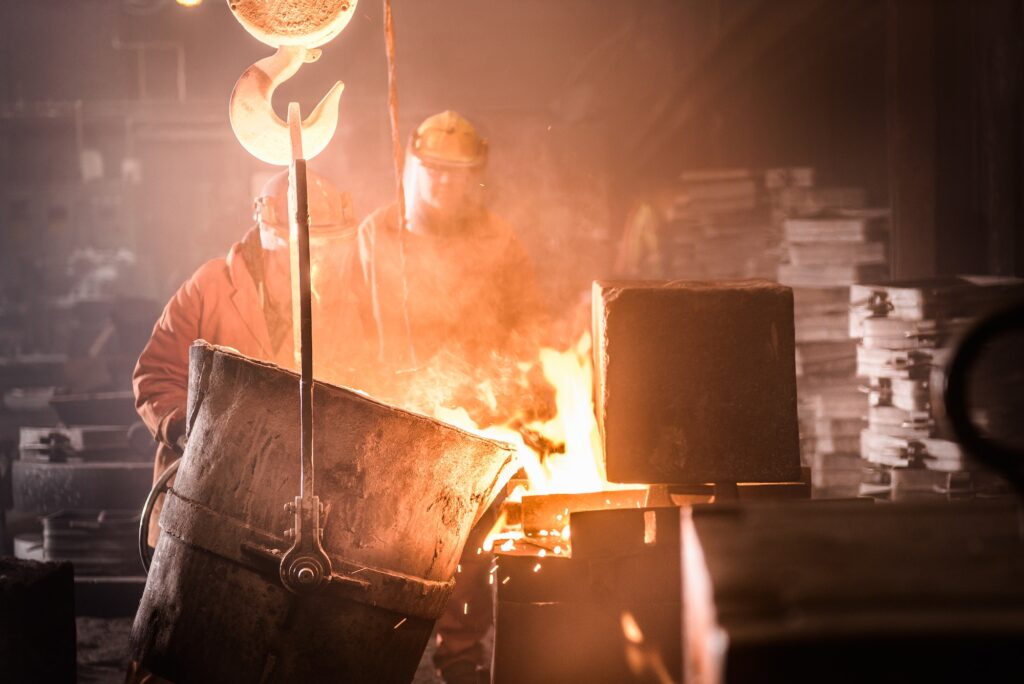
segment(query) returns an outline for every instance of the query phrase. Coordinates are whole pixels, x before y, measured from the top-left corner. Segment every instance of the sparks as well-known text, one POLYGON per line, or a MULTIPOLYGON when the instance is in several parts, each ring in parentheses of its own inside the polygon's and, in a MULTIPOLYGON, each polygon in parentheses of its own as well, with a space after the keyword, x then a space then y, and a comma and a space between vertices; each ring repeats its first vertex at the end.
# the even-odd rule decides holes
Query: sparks
POLYGON ((393 629, 398 629, 401 625, 405 623, 407 619, 403 617, 399 622, 394 625, 393 629))
MULTIPOLYGON (((477 424, 465 407, 452 407, 450 403, 436 402, 421 407, 435 418, 485 437, 502 440, 514 445, 517 464, 526 473, 526 480, 514 486, 507 496, 506 504, 522 503, 524 495, 571 494, 595 493, 608 507, 630 505, 612 501, 611 492, 622 489, 636 489, 636 485, 609 483, 605 474, 603 445, 594 410, 594 374, 591 335, 585 332, 577 342, 565 349, 542 348, 533 361, 521 361, 517 367, 524 376, 537 369, 554 389, 554 409, 552 417, 528 419, 521 415, 512 415, 485 428, 477 424), (528 439, 533 434, 540 440, 528 439)), ((516 509, 503 507, 477 553, 498 551, 507 553, 520 550, 515 541, 527 537, 554 538, 569 555, 569 529, 570 511, 568 505, 542 530, 525 529, 516 509)), ((488 379, 475 386, 477 398, 494 411, 499 409, 496 388, 488 379)), ((444 386, 446 378, 440 376, 438 386, 444 386)))
POLYGON ((538 563, 534 566, 533 571, 535 573, 539 572, 542 566, 541 563, 538 563))
POLYGON ((644 640, 644 636, 632 613, 628 611, 621 613, 621 626, 624 636, 630 643, 637 644, 641 644, 644 640))

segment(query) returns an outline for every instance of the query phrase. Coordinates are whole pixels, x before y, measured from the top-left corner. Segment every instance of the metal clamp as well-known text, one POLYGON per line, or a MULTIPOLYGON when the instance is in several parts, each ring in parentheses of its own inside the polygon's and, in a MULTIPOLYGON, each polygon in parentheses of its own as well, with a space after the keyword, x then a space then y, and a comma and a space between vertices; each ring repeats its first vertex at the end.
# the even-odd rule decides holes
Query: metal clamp
POLYGON ((851 311, 855 311, 864 310, 868 312, 868 317, 885 317, 894 310, 894 306, 885 291, 872 291, 867 299, 859 300, 850 304, 849 307, 851 311))
POLYGON ((908 460, 911 466, 916 466, 923 465, 924 461, 931 457, 925 444, 916 440, 910 440, 907 444, 901 451, 902 456, 908 460))

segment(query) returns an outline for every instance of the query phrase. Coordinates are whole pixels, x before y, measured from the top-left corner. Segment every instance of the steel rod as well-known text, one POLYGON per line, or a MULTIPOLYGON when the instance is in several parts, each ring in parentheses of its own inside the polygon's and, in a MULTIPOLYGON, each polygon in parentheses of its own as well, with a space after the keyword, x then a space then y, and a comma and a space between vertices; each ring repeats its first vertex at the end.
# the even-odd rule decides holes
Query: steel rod
POLYGON ((311 310, 309 223, 305 160, 296 160, 291 167, 297 198, 296 207, 298 231, 300 303, 301 357, 300 382, 301 438, 301 476, 300 496, 312 496, 314 492, 313 434, 312 407, 313 373, 313 352, 311 310))
MULTIPOLYGON (((300 453, 300 497, 314 496, 313 424, 312 416, 313 359, 309 227, 309 219, 306 162, 302 157, 301 116, 298 103, 290 103, 288 113, 289 124, 292 134, 292 162, 289 172, 289 204, 293 214, 293 237, 297 251, 297 272, 291 277, 298 280, 299 346, 301 444, 300 453)), ((293 315, 297 310, 293 302, 293 315)), ((297 289, 293 286, 293 295, 297 289)))

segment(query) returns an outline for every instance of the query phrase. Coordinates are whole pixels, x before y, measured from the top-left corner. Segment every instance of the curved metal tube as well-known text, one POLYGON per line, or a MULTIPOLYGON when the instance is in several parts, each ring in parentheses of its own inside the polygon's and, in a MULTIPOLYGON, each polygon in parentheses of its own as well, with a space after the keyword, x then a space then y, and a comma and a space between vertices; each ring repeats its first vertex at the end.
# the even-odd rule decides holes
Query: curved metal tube
POLYGON ((148 536, 151 516, 157 499, 169 488, 168 484, 178 470, 181 461, 180 458, 167 467, 156 482, 148 495, 143 507, 140 521, 138 541, 140 558, 147 575, 152 561, 148 543, 148 536))
POLYGON ((1009 332, 1024 330, 1024 303, 1020 303, 990 315, 977 323, 960 342, 947 366, 943 401, 946 413, 957 439, 968 452, 1006 478, 1024 497, 1024 452, 985 436, 971 418, 968 393, 970 373, 989 343, 994 339, 1009 332))
MULTIPOLYGON (((311 50, 301 47, 282 46, 271 56, 260 60, 247 69, 234 86, 229 103, 229 117, 234 134, 245 149, 260 160, 273 165, 287 166, 293 161, 288 124, 275 113, 272 104, 272 96, 277 87, 296 73, 303 63, 315 62, 320 56, 320 49, 311 50)), ((324 150, 336 131, 340 98, 345 85, 338 80, 301 125, 304 157, 309 160, 324 150)))

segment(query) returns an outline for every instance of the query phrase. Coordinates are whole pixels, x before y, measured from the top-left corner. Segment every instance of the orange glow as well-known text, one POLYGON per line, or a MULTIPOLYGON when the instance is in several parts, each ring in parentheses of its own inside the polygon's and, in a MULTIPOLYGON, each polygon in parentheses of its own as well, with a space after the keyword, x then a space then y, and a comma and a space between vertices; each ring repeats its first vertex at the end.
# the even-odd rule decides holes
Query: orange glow
MULTIPOLYGON (((435 403, 432 412, 434 417, 477 434, 509 443, 514 446, 518 463, 527 475, 527 486, 517 485, 505 500, 512 503, 521 502, 524 495, 579 494, 612 490, 637 489, 637 485, 610 484, 605 476, 603 447, 593 405, 593 367, 591 359, 591 337, 585 332, 575 345, 563 351, 550 348, 540 349, 537 361, 545 379, 555 390, 554 403, 556 411, 551 418, 524 423, 516 416, 509 416, 505 424, 480 427, 465 408, 451 408, 435 403), (547 454, 526 443, 523 434, 533 433, 557 448, 547 454)), ((485 539, 482 548, 490 553, 496 545, 504 552, 515 549, 515 542, 523 538, 523 531, 508 525, 507 514, 503 511, 485 539)), ((555 537, 567 543, 570 536, 568 518, 557 517, 562 529, 539 531, 541 537, 555 537)), ((476 394, 493 408, 497 405, 493 386, 487 381, 476 386, 476 394)), ((559 552, 568 549, 560 546, 559 552)))
POLYGON ((643 634, 632 613, 627 610, 621 614, 620 620, 623 633, 628 642, 635 644, 642 644, 644 640, 643 634))
POLYGON ((199 6, 202 2, 202 0, 175 0, 179 5, 187 8, 191 8, 199 6))
MULTIPOLYGON (((593 369, 590 357, 591 341, 589 333, 585 333, 573 347, 564 351, 547 348, 540 350, 538 359, 545 378, 555 389, 556 415, 548 420, 529 423, 524 427, 555 444, 564 445, 564 453, 539 454, 526 443, 520 431, 512 428, 513 419, 505 425, 482 428, 476 424, 465 409, 440 407, 433 410, 434 417, 480 435, 507 442, 515 446, 518 462, 528 476, 529 490, 517 487, 509 497, 509 501, 520 501, 523 494, 585 493, 613 489, 634 489, 636 485, 610 484, 605 477, 603 448, 592 402, 593 369)), ((478 387, 480 396, 494 395, 488 382, 478 387)))
POLYGON ((487 552, 491 552, 495 542, 506 526, 507 522, 507 511, 502 511, 492 528, 486 537, 482 545, 483 550, 487 552))

